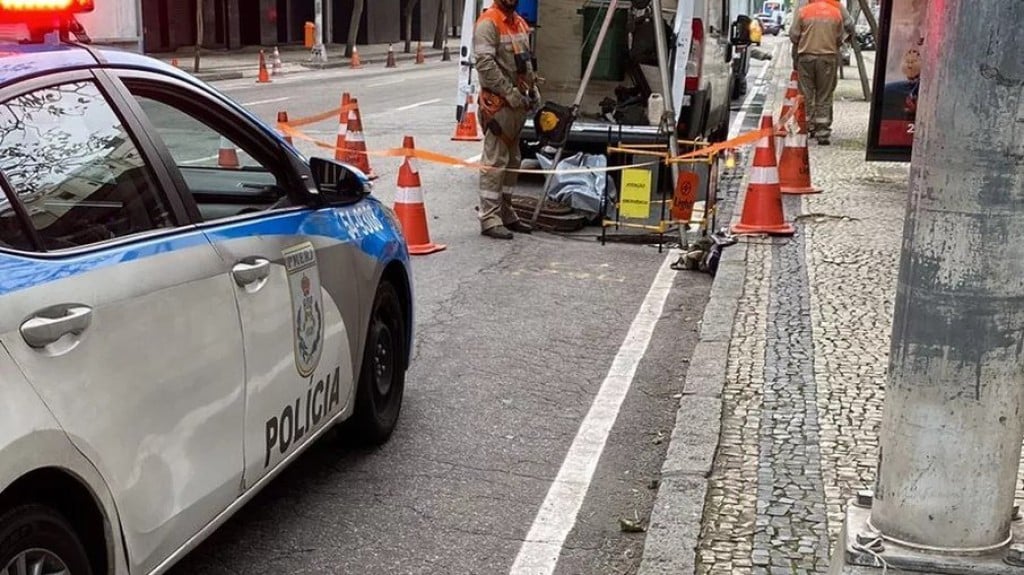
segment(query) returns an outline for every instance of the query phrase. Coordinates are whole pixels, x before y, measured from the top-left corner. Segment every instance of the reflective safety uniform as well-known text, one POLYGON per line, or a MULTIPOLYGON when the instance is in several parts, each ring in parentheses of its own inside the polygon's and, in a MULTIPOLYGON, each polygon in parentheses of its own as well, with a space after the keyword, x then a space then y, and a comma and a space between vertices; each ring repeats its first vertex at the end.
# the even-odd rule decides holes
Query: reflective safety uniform
MULTIPOLYGON (((484 12, 477 22, 474 35, 474 49, 481 92, 479 103, 479 119, 484 132, 484 146, 481 163, 489 167, 517 169, 521 166, 521 157, 518 141, 523 126, 536 97, 535 85, 536 77, 533 67, 529 41, 529 24, 515 11, 507 12, 495 4, 484 12)), ((486 231, 503 224, 507 226, 519 221, 511 205, 511 188, 516 186, 517 173, 483 169, 480 176, 479 215, 482 230, 486 231)))
POLYGON ((813 0, 796 12, 789 34, 794 47, 794 57, 799 76, 800 91, 804 98, 811 131, 820 139, 830 138, 831 132, 833 99, 837 81, 840 47, 845 32, 844 13, 829 0, 813 0))

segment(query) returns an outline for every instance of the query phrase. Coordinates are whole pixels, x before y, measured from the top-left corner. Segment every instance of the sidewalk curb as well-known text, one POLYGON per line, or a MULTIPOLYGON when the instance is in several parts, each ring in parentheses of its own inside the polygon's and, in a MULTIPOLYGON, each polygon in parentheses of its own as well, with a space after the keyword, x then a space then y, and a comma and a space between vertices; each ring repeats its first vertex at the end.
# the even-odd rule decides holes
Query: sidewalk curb
MULTIPOLYGON (((701 322, 699 337, 690 361, 669 445, 661 471, 661 480, 652 511, 638 575, 680 575, 696 573, 696 557, 711 474, 722 431, 723 392, 726 381, 731 339, 740 300, 746 288, 748 244, 740 242, 724 250, 701 322)), ((729 213, 721 219, 736 224, 740 219, 753 157, 752 152, 746 159, 735 202, 721 211, 729 213)), ((764 106, 774 106, 776 81, 774 69, 769 79, 770 91, 764 106)))
MULTIPOLYGON (((373 63, 363 60, 363 68, 352 70, 349 62, 329 62, 325 65, 314 64, 306 62, 302 63, 288 63, 284 73, 271 76, 272 80, 275 78, 304 75, 308 73, 326 70, 349 70, 355 73, 355 79, 370 79, 396 72, 420 69, 427 70, 444 66, 453 63, 440 61, 428 61, 421 65, 409 66, 390 69, 383 67, 383 59, 380 63, 381 67, 377 70, 367 68, 367 64, 373 63)), ((214 70, 196 73, 184 70, 194 77, 205 82, 209 82, 244 79, 257 77, 257 71, 247 71, 237 70, 214 70)), ((407 61, 414 61, 414 57, 407 61)))

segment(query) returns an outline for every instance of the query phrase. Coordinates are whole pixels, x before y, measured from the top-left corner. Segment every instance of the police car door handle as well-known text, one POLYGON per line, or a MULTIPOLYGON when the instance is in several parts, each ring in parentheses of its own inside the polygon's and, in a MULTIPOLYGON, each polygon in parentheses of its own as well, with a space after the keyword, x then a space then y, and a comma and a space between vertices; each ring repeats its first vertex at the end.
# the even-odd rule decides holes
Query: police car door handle
POLYGON ((23 337, 28 345, 35 348, 41 348, 56 342, 68 334, 79 335, 87 329, 91 323, 92 309, 82 306, 71 306, 63 309, 63 315, 54 318, 53 310, 42 312, 24 322, 20 330, 23 337))
POLYGON ((236 282, 240 286, 246 286, 263 280, 269 277, 271 266, 270 261, 260 258, 254 258, 249 262, 240 262, 233 267, 232 272, 236 282))

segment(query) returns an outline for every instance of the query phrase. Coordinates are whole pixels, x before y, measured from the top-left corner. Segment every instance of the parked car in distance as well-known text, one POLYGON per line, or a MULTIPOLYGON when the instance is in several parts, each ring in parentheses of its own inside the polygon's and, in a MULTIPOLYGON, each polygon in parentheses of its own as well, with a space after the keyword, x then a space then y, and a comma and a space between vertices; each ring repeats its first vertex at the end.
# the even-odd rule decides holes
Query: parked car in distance
POLYGON ((761 24, 764 34, 770 34, 777 37, 781 31, 782 26, 779 18, 771 14, 762 13, 755 16, 761 24))

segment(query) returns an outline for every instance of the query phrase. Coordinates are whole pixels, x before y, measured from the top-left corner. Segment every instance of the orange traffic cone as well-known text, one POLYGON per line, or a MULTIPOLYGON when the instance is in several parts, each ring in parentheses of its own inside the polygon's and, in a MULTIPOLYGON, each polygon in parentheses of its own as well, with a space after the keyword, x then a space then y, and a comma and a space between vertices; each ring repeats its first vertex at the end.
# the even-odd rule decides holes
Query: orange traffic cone
POLYGON ((233 143, 226 138, 222 136, 220 142, 218 154, 218 167, 226 169, 236 169, 240 168, 240 164, 237 151, 233 143))
MULTIPOLYGON (((765 134, 759 141, 756 148, 740 222, 731 228, 734 234, 754 234, 793 235, 796 229, 785 221, 779 179, 779 174, 772 148, 772 138, 765 134)), ((762 125, 767 125, 771 135, 772 121, 769 115, 766 120, 762 119, 762 125)))
MULTIPOLYGON (((407 155, 399 170, 394 211, 399 221, 403 234, 406 238, 410 254, 417 255, 426 255, 444 250, 447 246, 433 243, 430 239, 427 219, 419 174, 412 164, 412 158, 407 155)), ((405 136, 403 144, 403 148, 407 150, 414 150, 413 137, 405 136)))
POLYGON ((335 159, 338 161, 347 161, 348 156, 346 140, 350 118, 354 115, 354 111, 351 109, 350 96, 348 92, 344 92, 342 96, 338 127, 335 148, 335 159))
POLYGON ((369 179, 375 179, 377 176, 373 174, 369 163, 360 114, 358 106, 358 99, 352 97, 350 101, 352 112, 349 116, 348 122, 345 148, 347 151, 346 162, 353 165, 364 173, 369 179))
POLYGON ((283 65, 278 47, 275 46, 273 54, 272 73, 275 76, 283 74, 283 65))
POLYGON ((361 61, 359 55, 357 46, 353 46, 353 48, 350 67, 353 69, 357 69, 362 68, 361 61))
MULTIPOLYGON (((773 126, 773 120, 769 111, 762 114, 760 129, 766 133, 773 134, 777 133, 773 126)), ((778 154, 776 146, 776 137, 769 137, 768 141, 772 154, 773 158, 777 158, 778 154)))
POLYGON ((471 93, 467 95, 467 102, 461 119, 452 138, 453 141, 481 141, 483 138, 477 119, 477 107, 475 102, 474 95, 471 93))
POLYGON ((386 64, 386 68, 396 68, 397 66, 395 55, 393 49, 393 45, 389 44, 387 59, 386 64))
POLYGON ((804 100, 802 96, 797 96, 795 105, 796 133, 786 133, 784 145, 779 162, 779 170, 781 189, 782 194, 810 194, 819 193, 823 190, 812 186, 808 144, 808 133, 804 100))
POLYGON ((418 41, 417 46, 416 58, 415 63, 418 64, 425 64, 425 56, 422 45, 422 41, 418 41))
MULTIPOLYGON (((289 124, 288 116, 286 111, 279 111, 277 115, 277 122, 279 126, 282 124, 289 124)), ((293 145, 293 140, 291 136, 280 128, 278 130, 281 135, 286 142, 293 145)))
POLYGON ((258 74, 257 83, 272 83, 267 69, 266 60, 264 50, 261 49, 259 53, 259 70, 258 74))
POLYGON ((775 139, 775 146, 777 154, 782 152, 783 147, 783 139, 787 133, 786 126, 789 117, 795 105, 796 99, 799 94, 798 77, 798 72, 794 69, 791 73, 791 77, 784 97, 783 106, 780 113, 780 117, 775 139))

